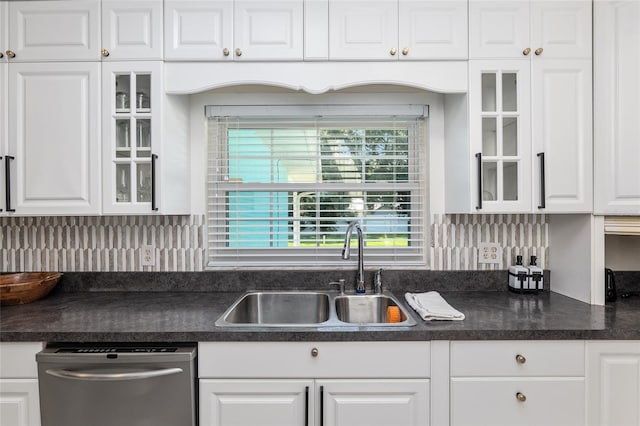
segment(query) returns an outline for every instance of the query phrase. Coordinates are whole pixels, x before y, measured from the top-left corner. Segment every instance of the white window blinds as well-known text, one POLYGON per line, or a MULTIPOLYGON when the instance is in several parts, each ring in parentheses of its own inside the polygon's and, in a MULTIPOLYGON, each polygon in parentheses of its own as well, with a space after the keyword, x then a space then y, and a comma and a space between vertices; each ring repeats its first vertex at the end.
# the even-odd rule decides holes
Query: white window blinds
POLYGON ((364 263, 376 266, 400 265, 423 265, 425 261, 426 173, 425 124, 424 115, 401 116, 379 115, 304 116, 304 106, 287 112, 280 110, 258 109, 255 115, 221 116, 221 109, 209 109, 209 142, 207 188, 208 267, 331 266, 349 266, 340 256, 346 228, 351 221, 359 221, 365 232, 364 263))

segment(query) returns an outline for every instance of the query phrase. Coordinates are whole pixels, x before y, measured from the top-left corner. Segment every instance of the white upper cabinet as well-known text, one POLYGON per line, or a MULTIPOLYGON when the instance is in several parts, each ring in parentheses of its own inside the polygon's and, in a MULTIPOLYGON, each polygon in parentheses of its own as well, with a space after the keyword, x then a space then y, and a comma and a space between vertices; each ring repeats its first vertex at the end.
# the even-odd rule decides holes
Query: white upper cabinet
POLYGON ((303 0, 285 0, 264 2, 259 0, 253 1, 234 1, 234 60, 303 60, 303 0))
POLYGON ((230 53, 233 47, 233 1, 190 0, 186 1, 174 0, 166 0, 164 6, 164 14, 165 24, 164 39, 165 59, 170 60, 232 60, 233 58, 230 53))
POLYGON ((100 66, 98 62, 70 63, 17 63, 9 65, 9 127, 8 162, 10 181, 10 202, 5 209, 16 215, 100 214, 100 154, 100 106, 99 102, 100 66))
POLYGON ((593 204, 592 95, 591 60, 553 60, 532 61, 532 133, 534 148, 535 164, 533 168, 534 206, 538 212, 560 213, 575 212, 591 213, 593 204))
POLYGON ((640 215, 640 78, 640 2, 633 0, 594 2, 594 118, 594 143, 595 157, 594 168, 595 214, 617 214, 640 215))
POLYGON ((6 48, 7 36, 7 18, 8 2, 0 2, 0 216, 5 215, 5 156, 7 152, 7 143, 8 137, 7 128, 8 98, 7 93, 8 89, 7 76, 8 67, 4 53, 6 48))
POLYGON ((64 61, 68 60, 83 61, 100 61, 100 0, 87 0, 85 1, 15 1, 9 2, 9 40, 4 52, 11 62, 48 61, 64 61))
POLYGON ((257 1, 204 1, 200 0, 180 1, 173 0, 165 2, 165 56, 166 60, 249 61, 284 61, 303 60, 303 0, 284 0, 271 2, 257 1))
POLYGON ((163 32, 162 28, 163 22, 163 5, 162 0, 139 0, 133 1, 111 0, 102 0, 102 47, 101 52, 103 59, 112 60, 128 60, 161 59, 163 54, 162 44, 163 32))
POLYGON ((329 0, 329 58, 333 60, 388 60, 467 59, 467 4, 463 1, 404 0, 382 0, 373 2, 358 0, 329 0))
POLYGON ((576 1, 531 1, 526 0, 496 1, 469 0, 469 57, 474 59, 487 58, 515 58, 533 55, 548 58, 591 58, 591 1, 580 0, 576 1))

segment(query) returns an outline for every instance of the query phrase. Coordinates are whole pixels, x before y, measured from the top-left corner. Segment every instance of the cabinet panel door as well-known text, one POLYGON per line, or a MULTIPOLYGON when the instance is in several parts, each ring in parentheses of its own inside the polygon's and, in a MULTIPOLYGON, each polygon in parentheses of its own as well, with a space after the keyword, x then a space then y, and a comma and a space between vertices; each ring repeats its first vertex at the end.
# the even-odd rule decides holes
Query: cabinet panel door
POLYGON ((100 186, 100 134, 99 130, 100 104, 100 63, 95 62, 79 63, 30 63, 10 64, 9 71, 9 152, 15 158, 10 165, 12 206, 18 214, 38 214, 42 215, 61 214, 98 214, 100 210, 99 190, 100 186))
POLYGON ((374 2, 366 2, 355 0, 329 0, 329 58, 333 60, 397 60, 399 52, 398 45, 398 5, 397 0, 382 0, 374 2))
MULTIPOLYGON (((8 117, 7 116, 7 74, 8 64, 4 63, 0 63, 0 158, 0 216, 5 215, 5 160, 4 156, 8 153, 7 148, 8 133, 7 124, 8 117)), ((3 6, 0 3, 0 8, 3 6)))
POLYGON ((210 426, 274 426, 311 424, 313 416, 313 380, 223 380, 201 379, 199 395, 200 424, 210 426))
POLYGON ((164 11, 165 27, 164 37, 165 59, 170 60, 233 60, 233 1, 191 0, 187 1, 177 0, 165 1, 164 11), (224 55, 226 48, 228 53, 224 55))
POLYGON ((562 59, 575 58, 591 58, 592 54, 591 36, 592 32, 592 2, 588 0, 573 0, 569 1, 531 1, 531 48, 534 52, 539 48, 544 49, 540 55, 532 55, 544 58, 558 58, 562 59))
POLYGON ((162 27, 163 13, 162 2, 158 0, 140 0, 132 1, 102 0, 102 47, 108 51, 109 55, 104 59, 111 60, 136 59, 162 59, 162 42, 163 32, 162 27))
POLYGON ((537 60, 532 63, 532 132, 535 143, 534 154, 544 153, 544 157, 534 158, 533 178, 534 196, 534 205, 542 212, 556 213, 567 212, 592 212, 592 194, 592 101, 591 60, 537 60), (544 161, 544 191, 542 190, 541 161, 544 161), (541 197, 545 193, 544 203, 541 197))
POLYGON ((0 379, 0 424, 10 426, 40 426, 40 411, 39 404, 38 383, 36 379, 0 379))
POLYGON ((234 4, 234 60, 303 60, 303 0, 286 0, 265 2, 261 1, 237 0, 234 4))
POLYGON ((530 43, 530 8, 528 0, 499 1, 469 0, 469 57, 474 59, 478 58, 522 58, 524 49, 529 48, 533 49, 530 43))
POLYGON ((513 378, 451 378, 451 426, 473 425, 512 426, 522 425, 539 426, 558 426, 585 425, 585 387, 584 378, 529 378, 525 379, 513 378))
POLYGON ((628 342, 587 342, 587 381, 588 385, 587 402, 587 425, 640 425, 640 342, 628 342))
POLYGON ((429 408, 429 380, 320 380, 316 382, 316 391, 319 395, 321 411, 318 415, 321 419, 320 424, 328 426, 385 426, 392 425, 415 426, 428 426, 430 421, 429 408))
POLYGON ((640 215, 640 120, 640 48, 640 2, 632 0, 625 1, 600 1, 594 2, 595 35, 594 40, 594 113, 595 186, 595 212, 599 214, 623 214, 640 215))
POLYGON ((467 16, 467 2, 458 0, 450 1, 426 0, 399 0, 399 43, 398 47, 401 60, 437 59, 467 59, 468 55, 467 16))
POLYGON ((86 1, 21 1, 9 2, 9 43, 7 49, 13 50, 16 56, 11 62, 32 61, 81 60, 100 60, 100 0, 88 0, 86 1))

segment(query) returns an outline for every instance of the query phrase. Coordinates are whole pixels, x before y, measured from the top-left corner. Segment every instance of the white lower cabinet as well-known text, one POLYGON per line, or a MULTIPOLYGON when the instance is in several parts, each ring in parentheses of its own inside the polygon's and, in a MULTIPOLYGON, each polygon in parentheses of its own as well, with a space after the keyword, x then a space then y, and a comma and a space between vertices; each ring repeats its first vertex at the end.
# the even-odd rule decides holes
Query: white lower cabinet
POLYGON ((0 426, 37 426, 41 425, 40 418, 39 393, 37 375, 37 367, 34 355, 41 350, 43 345, 37 342, 13 343, 2 342, 0 346, 0 426))
POLYGON ((200 425, 232 425, 237 426, 260 425, 265 426, 298 425, 309 424, 309 419, 313 417, 312 403, 313 399, 313 380, 228 380, 200 379, 200 425))
POLYGON ((640 425, 640 341, 590 341, 586 343, 587 383, 587 425, 623 426, 640 425))
POLYGON ((282 342, 276 343, 228 342, 224 343, 200 343, 198 359, 200 384, 200 424, 210 426, 268 426, 272 425, 363 426, 391 425, 408 426, 428 426, 430 422, 430 342, 360 342, 356 343, 334 342, 282 342))
POLYGON ((316 390, 319 394, 320 412, 320 426, 384 426, 391 425, 414 426, 429 425, 429 402, 430 384, 428 379, 416 380, 385 380, 381 379, 363 380, 344 380, 316 380, 316 390))
POLYGON ((506 425, 557 426, 585 425, 585 386, 584 341, 496 341, 492 342, 451 342, 450 417, 452 426, 473 425, 506 425))

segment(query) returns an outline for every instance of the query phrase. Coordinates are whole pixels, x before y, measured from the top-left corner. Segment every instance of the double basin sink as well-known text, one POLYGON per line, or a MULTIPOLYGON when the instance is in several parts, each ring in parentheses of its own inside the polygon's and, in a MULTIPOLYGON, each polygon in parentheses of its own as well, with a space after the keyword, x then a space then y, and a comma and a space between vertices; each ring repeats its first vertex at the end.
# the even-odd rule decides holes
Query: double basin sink
POLYGON ((416 325, 415 320, 407 312, 405 307, 389 292, 378 294, 342 294, 338 292, 310 291, 252 291, 246 293, 233 303, 216 322, 216 326, 255 327, 289 327, 293 326, 304 327, 369 326, 399 327, 416 325))

